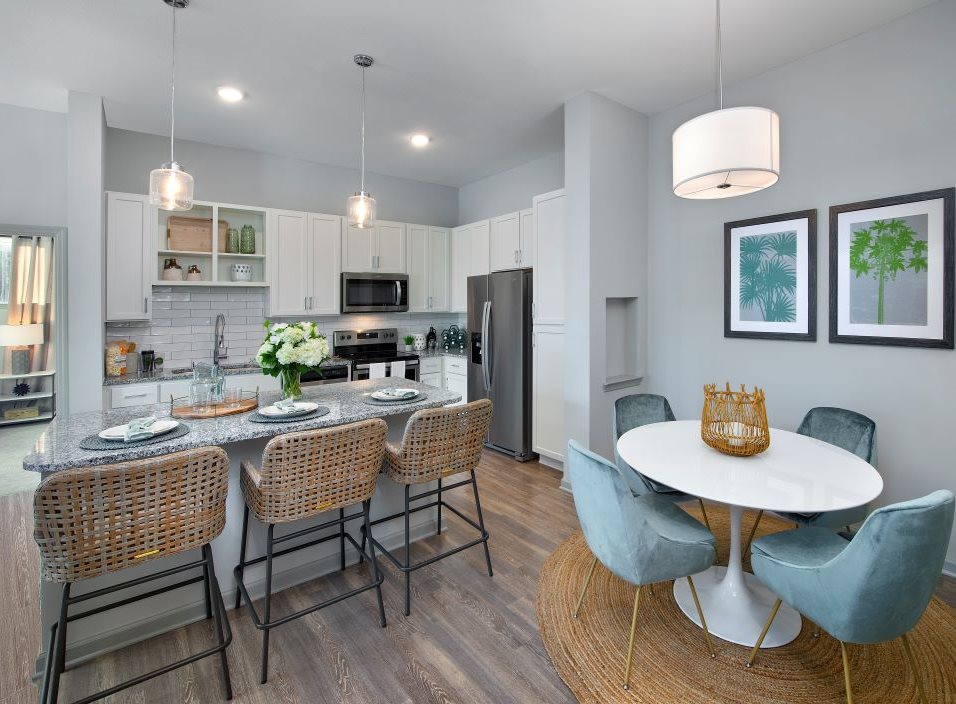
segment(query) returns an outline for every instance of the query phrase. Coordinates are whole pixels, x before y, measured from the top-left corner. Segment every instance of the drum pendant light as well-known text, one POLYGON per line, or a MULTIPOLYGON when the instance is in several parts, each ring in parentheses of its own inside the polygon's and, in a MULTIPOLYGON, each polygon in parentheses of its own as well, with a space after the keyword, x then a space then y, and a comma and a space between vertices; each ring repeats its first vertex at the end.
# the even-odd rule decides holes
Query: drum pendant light
POLYGON ((365 72, 374 62, 373 57, 363 54, 358 54, 353 57, 354 62, 362 69, 362 111, 361 134, 361 190, 347 199, 347 213, 349 226, 364 229, 374 227, 376 214, 376 201, 365 189, 365 97, 366 93, 365 80, 365 72))
POLYGON ((720 0, 716 0, 717 8, 716 34, 717 38, 717 74, 719 109, 699 116, 684 123, 674 131, 672 138, 673 156, 673 192, 679 197, 695 199, 712 199, 738 196, 764 189, 776 183, 779 177, 779 116, 772 110, 760 107, 748 107, 724 108, 722 92, 722 56, 720 14, 720 0))
POLYGON ((173 17, 172 26, 172 55, 170 97, 170 160, 157 169, 151 170, 149 182, 149 203, 163 210, 172 211, 190 210, 193 204, 194 180, 174 158, 175 98, 176 9, 185 8, 190 0, 162 0, 172 8, 173 17))

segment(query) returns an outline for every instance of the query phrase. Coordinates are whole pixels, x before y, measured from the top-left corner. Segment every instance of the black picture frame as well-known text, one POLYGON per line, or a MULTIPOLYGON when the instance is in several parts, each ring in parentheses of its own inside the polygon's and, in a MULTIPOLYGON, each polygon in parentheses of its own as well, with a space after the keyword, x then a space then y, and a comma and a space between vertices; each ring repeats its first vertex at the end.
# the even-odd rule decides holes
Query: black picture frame
POLYGON ((830 343, 912 347, 954 350, 954 207, 956 203, 956 187, 940 189, 832 206, 829 210, 829 339, 830 343), (846 213, 941 199, 943 203, 943 289, 942 322, 943 334, 941 338, 921 338, 889 336, 839 334, 839 307, 841 303, 839 295, 839 215, 846 213))
POLYGON ((769 340, 781 340, 815 342, 817 337, 817 209, 808 209, 724 223, 724 337, 769 340), (789 333, 732 329, 732 234, 735 229, 759 225, 767 225, 801 219, 807 220, 807 332, 793 332, 789 333))

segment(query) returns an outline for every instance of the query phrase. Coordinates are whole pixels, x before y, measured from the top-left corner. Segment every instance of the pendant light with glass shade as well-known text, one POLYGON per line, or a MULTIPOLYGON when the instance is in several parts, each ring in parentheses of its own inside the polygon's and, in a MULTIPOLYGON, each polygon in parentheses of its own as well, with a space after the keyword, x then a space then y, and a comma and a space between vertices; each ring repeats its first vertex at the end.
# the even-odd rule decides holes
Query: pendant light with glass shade
POLYGON ((163 210, 172 211, 190 210, 193 204, 194 180, 174 158, 175 98, 176 20, 176 10, 186 8, 190 0, 162 0, 172 8, 172 55, 170 97, 170 160, 157 169, 151 170, 149 182, 149 203, 163 210))
POLYGON ((699 116, 684 123, 674 131, 672 138, 673 156, 673 192, 679 197, 695 199, 712 199, 738 196, 764 189, 776 183, 779 177, 779 116, 771 109, 759 107, 724 108, 722 90, 722 55, 720 9, 720 0, 716 0, 716 44, 719 109, 699 116))
POLYGON ((370 228, 374 226, 376 215, 376 201, 365 189, 365 100, 366 90, 365 77, 366 69, 374 63, 373 57, 363 54, 358 54, 353 57, 354 63, 362 68, 362 111, 361 134, 361 190, 347 199, 347 213, 349 226, 364 229, 370 228))

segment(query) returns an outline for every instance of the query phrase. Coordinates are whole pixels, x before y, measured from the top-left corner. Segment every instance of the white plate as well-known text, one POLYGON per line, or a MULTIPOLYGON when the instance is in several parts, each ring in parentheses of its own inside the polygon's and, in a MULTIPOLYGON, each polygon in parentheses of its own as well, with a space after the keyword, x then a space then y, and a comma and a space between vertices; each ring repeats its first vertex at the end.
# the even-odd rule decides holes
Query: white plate
POLYGON ((259 413, 264 416, 271 417, 280 417, 287 416, 291 417, 308 413, 318 409, 318 404, 313 402, 295 402, 295 410, 291 411, 285 411, 272 405, 259 409, 259 413))
POLYGON ((370 394, 373 399, 381 401, 409 401, 418 397, 420 393, 418 390, 409 388, 394 388, 392 389, 384 389, 376 391, 370 394), (402 395, 402 392, 412 392, 406 396, 402 395), (394 393, 389 393, 390 390, 394 393))
MULTIPOLYGON (((97 435, 102 439, 113 441, 124 441, 128 424, 124 424, 105 429, 97 435)), ((179 425, 178 421, 170 419, 161 419, 156 421, 149 429, 154 437, 160 435, 170 432, 179 425)))

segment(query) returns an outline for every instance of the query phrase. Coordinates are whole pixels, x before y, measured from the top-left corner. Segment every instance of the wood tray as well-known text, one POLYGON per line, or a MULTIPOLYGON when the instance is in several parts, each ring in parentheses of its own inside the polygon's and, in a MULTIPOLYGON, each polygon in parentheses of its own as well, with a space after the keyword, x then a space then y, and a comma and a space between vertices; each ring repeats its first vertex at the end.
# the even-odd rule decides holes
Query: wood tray
MULTIPOLYGON (((185 216, 170 216, 167 221, 167 249, 172 250, 198 252, 211 252, 213 245, 212 220, 185 216)), ((217 246, 219 252, 225 252, 226 246, 228 223, 224 220, 218 220, 217 246)))
POLYGON ((212 404, 204 409, 200 409, 188 403, 181 405, 172 405, 170 417, 188 419, 207 419, 249 412, 258 408, 258 397, 241 400, 237 406, 229 407, 223 404, 212 404))

